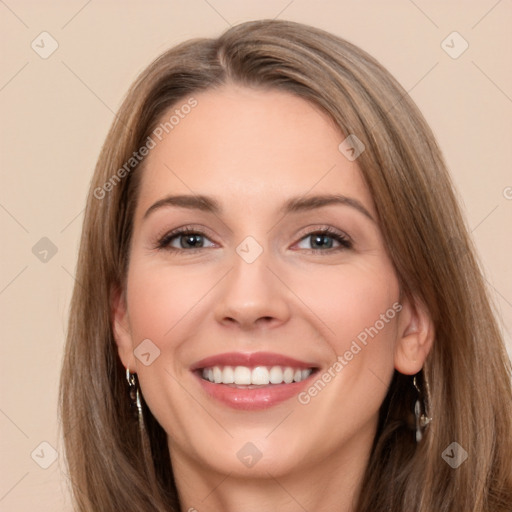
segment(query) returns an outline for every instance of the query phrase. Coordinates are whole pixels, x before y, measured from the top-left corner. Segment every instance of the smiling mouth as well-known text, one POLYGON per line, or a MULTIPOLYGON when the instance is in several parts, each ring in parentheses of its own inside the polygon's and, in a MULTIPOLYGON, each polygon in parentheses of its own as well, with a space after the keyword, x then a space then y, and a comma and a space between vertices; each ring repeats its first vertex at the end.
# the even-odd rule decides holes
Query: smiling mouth
POLYGON ((296 368, 289 366, 276 366, 257 366, 253 367, 243 366, 214 366, 197 369, 197 374, 204 380, 211 383, 225 385, 229 387, 243 389, 259 389, 276 385, 297 383, 305 380, 318 370, 317 368, 296 368))

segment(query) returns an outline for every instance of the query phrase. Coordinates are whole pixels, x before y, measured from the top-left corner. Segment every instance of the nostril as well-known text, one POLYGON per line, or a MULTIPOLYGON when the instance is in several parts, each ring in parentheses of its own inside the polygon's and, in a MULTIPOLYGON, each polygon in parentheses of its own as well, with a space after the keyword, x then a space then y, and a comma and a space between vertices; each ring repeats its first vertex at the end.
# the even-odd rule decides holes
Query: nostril
POLYGON ((275 317, 271 316, 261 316, 263 317, 259 317, 256 321, 255 324, 258 325, 270 326, 274 321, 275 323, 277 319, 275 317))

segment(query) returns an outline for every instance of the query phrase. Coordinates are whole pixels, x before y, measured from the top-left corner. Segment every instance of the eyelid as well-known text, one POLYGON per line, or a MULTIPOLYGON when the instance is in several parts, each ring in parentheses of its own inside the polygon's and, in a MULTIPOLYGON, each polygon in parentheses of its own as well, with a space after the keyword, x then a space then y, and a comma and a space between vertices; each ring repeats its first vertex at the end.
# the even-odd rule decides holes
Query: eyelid
POLYGON ((157 240, 163 239, 162 238, 172 234, 180 234, 184 232, 196 232, 199 234, 203 234, 206 236, 211 236, 211 230, 202 225, 194 224, 186 224, 172 229, 166 228, 158 231, 154 238, 157 240))
POLYGON ((352 244, 353 240, 346 232, 327 224, 315 224, 313 225, 309 225, 304 228, 302 228, 296 236, 299 237, 299 241, 306 236, 311 235, 318 232, 323 232, 332 235, 337 235, 345 239, 352 244))
POLYGON ((203 248, 192 248, 187 250, 183 249, 174 248, 164 245, 165 239, 169 240, 175 237, 189 233, 199 234, 209 239, 213 243, 217 245, 217 243, 212 240, 213 237, 209 234, 209 230, 203 226, 197 225, 184 225, 170 230, 166 229, 161 230, 155 237, 152 243, 152 247, 155 249, 168 250, 172 252, 173 250, 183 252, 193 252, 194 250, 205 249, 203 248))
POLYGON ((325 235, 336 240, 339 245, 340 246, 328 249, 301 249, 302 252, 317 254, 319 253, 330 254, 336 253, 339 251, 351 249, 353 248, 354 244, 350 236, 343 231, 340 230, 329 225, 320 225, 311 226, 311 225, 301 230, 302 234, 295 235, 298 237, 298 241, 294 243, 292 247, 298 244, 308 237, 317 234, 325 235))
MULTIPOLYGON (((197 234, 203 236, 216 245, 217 244, 208 233, 209 230, 203 226, 195 225, 185 225, 169 230, 163 230, 155 238, 155 242, 152 244, 154 249, 163 250, 167 250, 170 252, 192 253, 202 249, 208 249, 212 247, 201 247, 185 249, 172 247, 168 245, 173 238, 188 234, 197 234)), ((302 251, 317 253, 330 253, 345 249, 349 249, 353 247, 353 242, 350 236, 343 231, 328 225, 311 225, 303 228, 296 236, 299 239, 292 245, 295 246, 307 237, 318 233, 329 236, 334 239, 338 238, 339 247, 328 249, 302 249, 302 251)))

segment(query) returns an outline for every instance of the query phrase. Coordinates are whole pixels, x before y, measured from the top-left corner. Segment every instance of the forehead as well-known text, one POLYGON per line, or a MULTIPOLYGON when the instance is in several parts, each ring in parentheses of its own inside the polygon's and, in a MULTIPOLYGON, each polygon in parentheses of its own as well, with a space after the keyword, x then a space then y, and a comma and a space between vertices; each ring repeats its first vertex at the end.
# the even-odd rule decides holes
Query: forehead
POLYGON ((204 194, 219 198, 220 202, 237 209, 259 204, 261 210, 280 206, 287 197, 315 193, 339 193, 356 197, 373 213, 372 200, 356 162, 349 161, 337 148, 345 137, 327 114, 311 103, 285 91, 256 89, 232 85, 192 95, 196 103, 193 108, 180 108, 190 100, 186 97, 162 116, 162 123, 168 122, 174 115, 160 139, 153 137, 156 144, 145 160, 136 215, 140 217, 151 204, 167 194, 204 194))

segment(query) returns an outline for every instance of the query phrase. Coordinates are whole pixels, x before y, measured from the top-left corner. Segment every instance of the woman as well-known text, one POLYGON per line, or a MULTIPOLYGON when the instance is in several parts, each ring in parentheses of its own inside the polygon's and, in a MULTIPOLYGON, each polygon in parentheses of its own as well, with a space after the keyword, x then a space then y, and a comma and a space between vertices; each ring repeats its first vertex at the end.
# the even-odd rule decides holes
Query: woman
POLYGON ((61 411, 66 451, 77 510, 84 511, 272 511, 504 511, 512 509, 511 369, 441 153, 427 124, 409 96, 381 65, 354 45, 320 30, 288 21, 256 21, 235 26, 218 38, 185 42, 160 56, 140 75, 126 97, 103 147, 92 182, 86 210, 61 383, 61 411))

